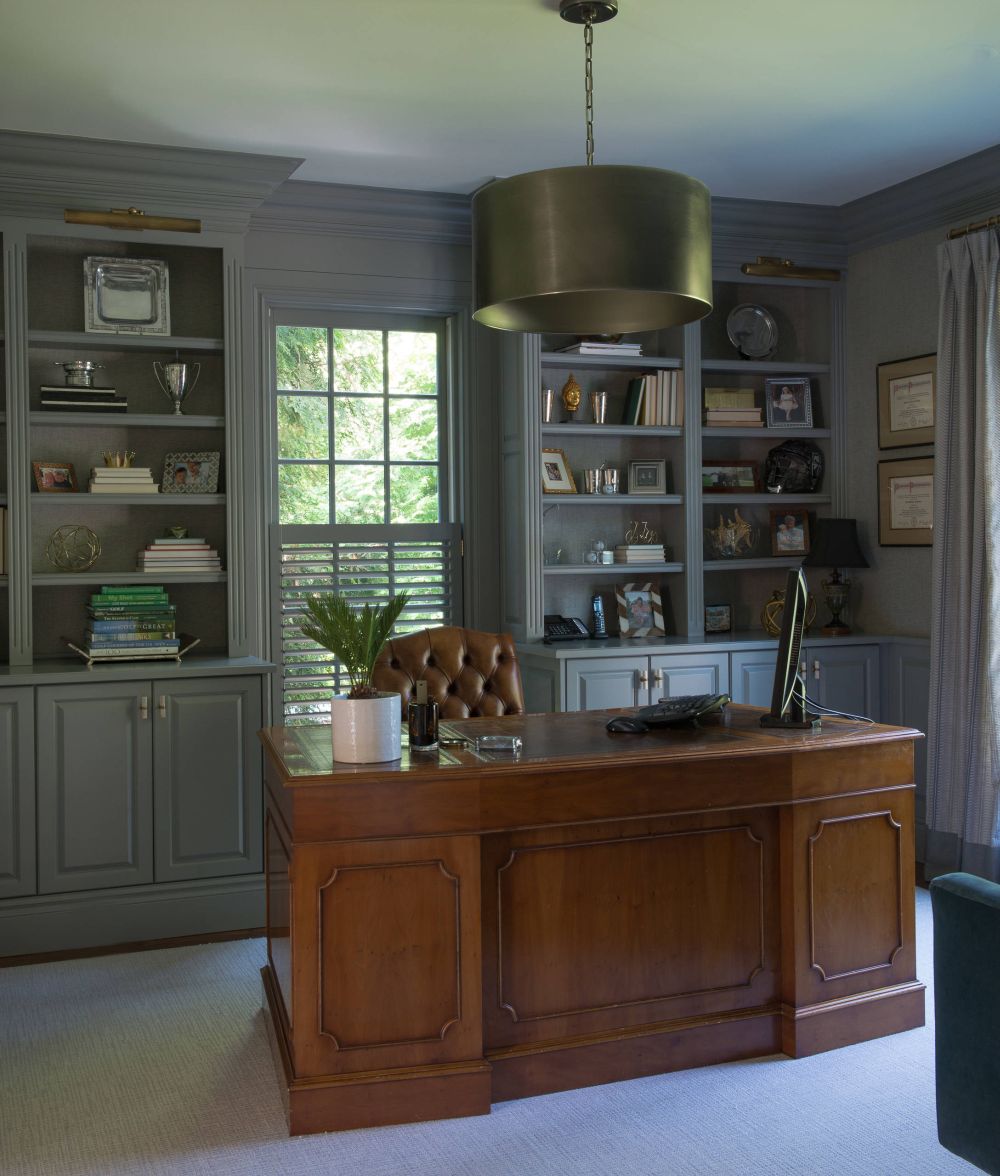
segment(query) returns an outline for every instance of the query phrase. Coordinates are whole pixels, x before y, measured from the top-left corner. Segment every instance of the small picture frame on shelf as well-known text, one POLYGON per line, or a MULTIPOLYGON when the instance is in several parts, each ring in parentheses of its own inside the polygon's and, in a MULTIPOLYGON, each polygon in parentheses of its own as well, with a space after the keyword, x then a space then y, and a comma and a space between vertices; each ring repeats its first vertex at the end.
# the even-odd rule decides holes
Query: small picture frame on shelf
POLYGON ((810 549, 808 512, 803 507, 789 506, 780 508, 773 508, 769 511, 772 555, 777 556, 806 555, 810 549))
POLYGON ((550 494, 577 494, 577 489, 563 449, 555 448, 542 448, 542 483, 543 493, 550 494))
POLYGON ((933 541, 934 487, 934 458, 928 457, 894 459, 878 462, 879 546, 931 546, 933 541))
POLYGON ((78 490, 74 467, 71 463, 52 461, 33 461, 32 466, 36 488, 38 492, 49 493, 74 492, 78 490))
POLYGON ((632 495, 664 495, 666 491, 666 460, 633 460, 628 463, 628 493, 632 495))
POLYGON ((759 463, 752 461, 726 462, 705 459, 702 463, 702 490, 704 494, 756 493, 760 491, 759 463))
POLYGON ((710 634, 732 632, 732 610, 730 604, 706 604, 704 610, 704 630, 706 634, 710 634))
POLYGON ((98 256, 84 257, 85 295, 85 332, 91 333, 170 335, 168 267, 164 260, 98 256))
POLYGON ((811 397, 811 383, 808 377, 786 377, 769 377, 765 379, 765 391, 766 423, 768 428, 813 428, 813 417, 811 397))
POLYGON ((620 636, 638 638, 653 635, 665 635, 662 602, 659 589, 650 582, 643 583, 634 582, 615 586, 615 593, 618 615, 620 636))
POLYGON ((879 429, 878 447, 884 449, 933 444, 935 437, 935 408, 937 355, 931 354, 877 364, 878 423, 879 429))
POLYGON ((166 453, 164 460, 164 467, 161 492, 165 494, 184 494, 189 495, 214 494, 218 491, 220 456, 218 451, 206 451, 204 452, 188 452, 166 453))

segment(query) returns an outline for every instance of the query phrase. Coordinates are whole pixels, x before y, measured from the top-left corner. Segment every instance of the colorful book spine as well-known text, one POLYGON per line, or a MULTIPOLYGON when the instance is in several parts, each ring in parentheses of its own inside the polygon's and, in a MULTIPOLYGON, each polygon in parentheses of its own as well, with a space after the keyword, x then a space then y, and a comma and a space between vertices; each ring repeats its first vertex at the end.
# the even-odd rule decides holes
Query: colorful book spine
POLYGON ((113 646, 88 646, 89 652, 103 655, 114 656, 142 655, 163 653, 168 654, 176 653, 179 649, 179 640, 170 642, 138 644, 130 643, 113 646))
POLYGON ((168 604, 160 603, 156 604, 109 604, 89 607, 87 613, 91 616, 112 619, 116 617, 129 615, 133 613, 146 619, 152 614, 164 614, 173 615, 176 611, 176 606, 168 604))
POLYGON ((176 640, 176 632, 172 629, 163 629, 153 632, 122 631, 117 633, 94 633, 87 629, 86 633, 87 639, 91 646, 115 646, 131 644, 163 643, 176 640))
POLYGON ((110 585, 106 586, 101 586, 99 594, 127 594, 144 597, 154 593, 165 594, 165 590, 161 586, 151 585, 110 585))
MULTIPOLYGON (((110 619, 92 619, 88 628, 96 633, 139 632, 164 633, 166 629, 173 629, 174 623, 172 616, 155 620, 143 620, 132 618, 110 619)), ((166 635, 175 636, 172 632, 166 635)))
POLYGON ((92 595, 90 601, 92 605, 98 606, 106 604, 134 603, 142 605, 157 603, 169 604, 169 597, 164 591, 142 595, 122 594, 112 594, 92 595))

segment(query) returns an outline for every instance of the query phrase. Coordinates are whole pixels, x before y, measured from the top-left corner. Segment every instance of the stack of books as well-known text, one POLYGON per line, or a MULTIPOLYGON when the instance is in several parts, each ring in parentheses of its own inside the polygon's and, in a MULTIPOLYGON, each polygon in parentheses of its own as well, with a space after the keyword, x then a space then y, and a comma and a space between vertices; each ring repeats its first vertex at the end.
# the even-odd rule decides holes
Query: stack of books
POLYGON ((684 373, 677 369, 664 369, 629 380, 622 423, 628 425, 679 427, 683 426, 684 408, 684 373))
POLYGON ((221 570, 221 562, 218 551, 214 549, 202 538, 177 538, 168 537, 156 539, 142 551, 138 553, 138 570, 148 572, 209 572, 221 570))
POLYGON ((557 349, 561 353, 602 356, 625 356, 638 357, 642 355, 641 344, 637 342, 620 342, 616 343, 596 340, 581 340, 557 349))
POLYGON ((104 466, 92 468, 89 489, 91 493, 144 494, 159 494, 159 486, 153 479, 151 469, 147 467, 116 467, 104 466))
POLYGON ((65 386, 53 386, 41 385, 41 409, 65 412, 123 413, 127 411, 127 396, 119 395, 114 388, 84 388, 65 386))
POLYGON ((755 392, 751 389, 727 388, 712 388, 706 387, 704 391, 704 402, 705 408, 704 421, 705 427, 759 427, 763 425, 762 410, 755 405, 755 392))
POLYGON ((84 640, 85 651, 90 657, 133 658, 148 655, 176 654, 179 648, 179 640, 176 633, 175 606, 170 603, 166 592, 161 586, 121 585, 117 586, 102 586, 99 593, 91 595, 88 610, 88 623, 84 640))
POLYGON ((661 544, 630 544, 628 545, 617 545, 614 549, 614 557, 615 563, 665 563, 667 560, 665 547, 661 544))

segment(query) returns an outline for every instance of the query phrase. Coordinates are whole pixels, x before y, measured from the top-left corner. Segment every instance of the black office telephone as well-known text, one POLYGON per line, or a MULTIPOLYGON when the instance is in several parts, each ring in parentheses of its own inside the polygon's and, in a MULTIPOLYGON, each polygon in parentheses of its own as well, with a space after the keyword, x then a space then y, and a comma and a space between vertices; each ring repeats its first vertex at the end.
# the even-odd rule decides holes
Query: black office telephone
POLYGON ((566 617, 556 614, 546 614, 544 618, 544 638, 545 642, 590 638, 590 633, 583 621, 574 617, 566 617))

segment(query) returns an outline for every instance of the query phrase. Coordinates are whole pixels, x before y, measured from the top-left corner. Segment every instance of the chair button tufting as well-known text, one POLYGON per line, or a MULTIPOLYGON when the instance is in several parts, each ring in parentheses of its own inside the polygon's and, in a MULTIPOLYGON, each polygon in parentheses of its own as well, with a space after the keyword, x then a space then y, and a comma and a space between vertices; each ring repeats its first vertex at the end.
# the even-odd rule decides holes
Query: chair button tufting
POLYGON ((457 686, 453 683, 449 683, 447 690, 448 694, 455 694, 457 691, 457 686))
POLYGON ((390 663, 391 668, 396 669, 400 669, 400 664, 399 659, 393 658, 390 663))

